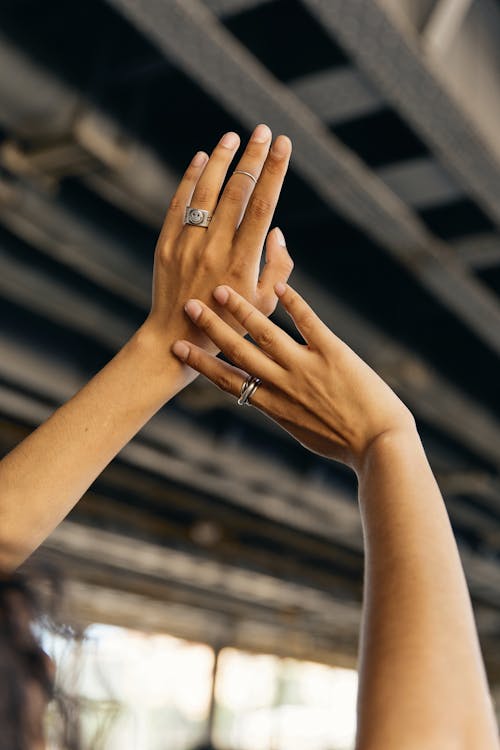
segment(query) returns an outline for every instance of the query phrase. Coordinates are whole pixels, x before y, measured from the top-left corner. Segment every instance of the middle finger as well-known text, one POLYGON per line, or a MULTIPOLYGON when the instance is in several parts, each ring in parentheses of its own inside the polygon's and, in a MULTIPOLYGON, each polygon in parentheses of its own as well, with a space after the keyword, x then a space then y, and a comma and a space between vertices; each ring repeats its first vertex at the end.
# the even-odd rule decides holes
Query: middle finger
POLYGON ((276 139, 266 159, 260 177, 249 202, 242 222, 236 235, 234 250, 235 257, 240 258, 245 263, 260 256, 278 200, 288 166, 291 153, 291 140, 286 136, 280 135, 276 139))
POLYGON ((255 129, 242 157, 237 165, 235 170, 228 181, 220 199, 217 209, 209 229, 211 233, 215 231, 222 231, 232 235, 239 224, 254 188, 255 183, 250 174, 257 181, 268 153, 272 135, 271 131, 267 125, 261 123, 255 129))
POLYGON ((224 321, 206 305, 199 300, 189 299, 184 309, 195 325, 206 334, 224 355, 236 365, 246 371, 257 375, 262 379, 272 382, 276 379, 278 371, 282 371, 281 367, 256 346, 251 343, 238 334, 224 321))

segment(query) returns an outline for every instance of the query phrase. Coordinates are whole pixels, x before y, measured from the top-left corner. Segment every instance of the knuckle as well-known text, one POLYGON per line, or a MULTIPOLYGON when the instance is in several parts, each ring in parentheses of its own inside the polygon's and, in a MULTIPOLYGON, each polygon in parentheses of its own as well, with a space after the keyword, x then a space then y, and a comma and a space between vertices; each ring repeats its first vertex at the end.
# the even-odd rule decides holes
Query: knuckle
POLYGON ((196 189, 195 194, 192 201, 196 204, 206 204, 210 201, 212 193, 211 189, 206 185, 198 185, 196 189))
POLYGON ((203 308, 196 322, 199 327, 204 331, 210 335, 214 329, 214 323, 213 319, 211 315, 207 309, 203 308))
POLYGON ((243 351, 240 343, 232 342, 226 347, 226 351, 229 358, 234 362, 238 363, 242 362, 243 355, 243 351))
POLYGON ((228 374, 224 373, 219 373, 217 377, 216 383, 221 390, 228 392, 232 392, 233 388, 232 379, 228 374))
POLYGON ((172 198, 169 205, 169 212, 173 213, 177 213, 185 209, 185 201, 182 201, 179 195, 175 194, 172 198))
POLYGON ((298 318, 298 323, 301 329, 306 330, 310 330, 314 325, 314 318, 313 314, 309 312, 306 312, 301 314, 298 318))
MULTIPOLYGON (((247 146, 245 150, 245 155, 252 157, 259 157, 262 155, 263 147, 267 147, 267 144, 260 144, 254 141, 250 141, 247 146)), ((241 169, 247 169, 247 166, 242 166, 241 169)))
POLYGON ((272 332, 269 328, 265 328, 257 335, 256 340, 257 343, 260 347, 265 348, 272 347, 274 343, 275 338, 272 332))
POLYGON ((211 248, 207 246, 201 256, 199 257, 197 265, 197 274, 200 279, 208 279, 214 271, 214 257, 210 250, 211 248))
POLYGON ((156 249, 156 256, 160 264, 164 265, 171 261, 172 254, 170 244, 163 240, 163 241, 159 242, 156 249))
POLYGON ((284 168, 284 164, 282 159, 279 159, 271 154, 269 154, 265 164, 265 169, 267 173, 273 176, 281 175, 284 168))
POLYGON ((244 304, 242 299, 238 298, 232 300, 231 311, 238 320, 243 323, 245 322, 247 318, 244 313, 244 304))
POLYGON ((237 204, 242 204, 246 196, 246 193, 243 187, 234 183, 235 182, 230 182, 226 188, 224 194, 224 199, 230 203, 237 204))
POLYGON ((272 205, 271 201, 267 198, 260 196, 255 196, 251 202, 249 209, 250 216, 257 219, 267 218, 272 212, 272 205))

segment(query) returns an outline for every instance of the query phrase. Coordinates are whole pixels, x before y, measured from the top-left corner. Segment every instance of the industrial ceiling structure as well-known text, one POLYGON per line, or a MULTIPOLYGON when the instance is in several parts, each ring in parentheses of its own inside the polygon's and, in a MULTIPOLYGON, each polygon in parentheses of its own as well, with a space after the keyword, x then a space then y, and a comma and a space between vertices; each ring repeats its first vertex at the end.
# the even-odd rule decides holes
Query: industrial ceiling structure
MULTIPOLYGON (((470 588, 491 685, 500 696, 500 180, 500 3, 494 0, 90 0, 78 4, 55 0, 3 0, 0 7, 0 301, 2 315, 0 373, 1 445, 6 452, 75 391, 113 355, 145 317, 149 307, 153 250, 162 218, 180 172, 196 149, 210 150, 222 132, 233 129, 245 138, 259 121, 291 136, 295 152, 276 217, 296 263, 293 280, 326 322, 385 378, 413 411, 450 514, 470 588)), ((38 559, 64 567, 68 577, 66 607, 81 619, 155 628, 205 641, 341 664, 355 664, 361 608, 363 553, 354 477, 343 468, 306 452, 254 409, 244 409, 200 378, 155 417, 106 469, 68 519, 37 553, 38 559)))

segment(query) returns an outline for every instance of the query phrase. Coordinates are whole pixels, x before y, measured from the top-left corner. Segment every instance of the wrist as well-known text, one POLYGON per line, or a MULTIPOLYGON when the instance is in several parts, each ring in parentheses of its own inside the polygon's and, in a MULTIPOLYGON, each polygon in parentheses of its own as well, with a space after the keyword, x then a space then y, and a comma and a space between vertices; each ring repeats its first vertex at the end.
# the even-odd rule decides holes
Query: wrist
POLYGON ((165 390, 166 397, 170 398, 192 382, 199 374, 183 363, 172 353, 172 346, 177 337, 168 336, 161 332, 148 318, 138 329, 129 341, 129 345, 133 348, 138 359, 141 363, 141 369, 145 370, 148 378, 162 384, 165 390))
POLYGON ((354 467, 360 481, 378 465, 382 463, 386 464, 390 461, 397 460, 398 456, 423 449, 413 416, 409 413, 400 421, 391 426, 386 428, 370 439, 358 458, 354 467))

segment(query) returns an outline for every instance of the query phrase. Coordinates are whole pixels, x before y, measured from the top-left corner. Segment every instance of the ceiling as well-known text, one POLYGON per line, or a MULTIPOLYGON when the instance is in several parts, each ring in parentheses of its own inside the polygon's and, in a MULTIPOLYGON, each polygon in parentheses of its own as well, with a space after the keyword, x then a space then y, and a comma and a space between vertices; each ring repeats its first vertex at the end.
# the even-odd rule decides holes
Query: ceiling
MULTIPOLYGON (((6 452, 103 365, 142 322, 148 310, 153 251, 162 216, 181 170, 197 149, 211 150, 221 133, 234 128, 244 139, 261 120, 292 137, 295 153, 276 217, 296 262, 293 280, 329 325, 391 384, 413 411, 446 501, 467 574, 492 686, 500 683, 500 403, 497 386, 500 378, 500 139, 496 136, 500 102, 500 5, 492 0, 140 0, 88 0, 79 4, 55 0, 4 0, 0 5, 0 346, 0 442, 6 452)), ((340 663, 355 660, 362 588, 362 540, 354 477, 342 467, 306 452, 255 410, 235 408, 234 401, 199 379, 155 417, 107 468, 69 518, 38 553, 38 559, 64 566, 68 579, 68 608, 86 618, 162 628, 190 637, 340 663)))

